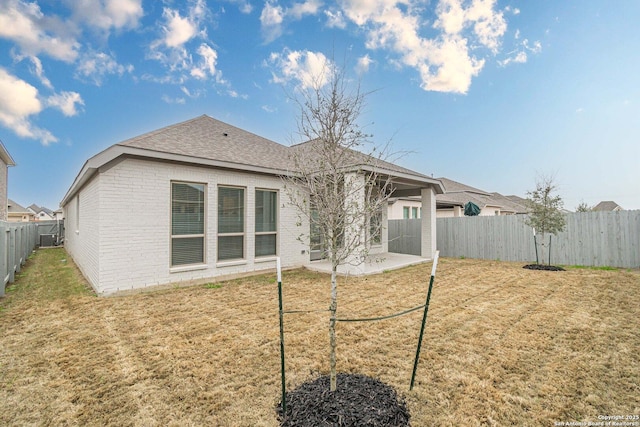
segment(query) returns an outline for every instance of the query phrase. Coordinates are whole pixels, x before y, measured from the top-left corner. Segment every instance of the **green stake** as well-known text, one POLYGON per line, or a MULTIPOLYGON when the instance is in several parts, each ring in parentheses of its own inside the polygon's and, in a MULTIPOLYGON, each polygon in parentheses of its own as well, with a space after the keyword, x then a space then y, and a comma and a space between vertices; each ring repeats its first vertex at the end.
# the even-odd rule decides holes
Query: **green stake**
POLYGON ((277 275, 278 290, 279 304, 279 317, 280 339, 281 367, 282 398, 283 417, 287 416, 286 415, 286 394, 285 371, 284 339, 283 322, 283 308, 282 289, 281 270, 281 266, 280 257, 277 257, 276 261, 277 275))
POLYGON ((417 369, 423 336, 429 305, 433 284, 434 282, 436 269, 439 255, 439 251, 436 251, 434 257, 432 270, 430 280, 428 292, 424 310, 422 322, 416 353, 413 369, 410 385, 410 392, 413 388, 414 382, 417 369))

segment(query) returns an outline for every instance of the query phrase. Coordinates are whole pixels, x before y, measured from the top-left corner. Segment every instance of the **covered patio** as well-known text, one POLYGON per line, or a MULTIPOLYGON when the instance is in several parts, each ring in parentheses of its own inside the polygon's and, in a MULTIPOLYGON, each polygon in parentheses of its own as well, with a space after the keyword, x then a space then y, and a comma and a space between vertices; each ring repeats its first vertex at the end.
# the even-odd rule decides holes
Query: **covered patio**
MULTIPOLYGON (((386 271, 398 269, 405 267, 422 263, 430 262, 432 260, 418 256, 386 252, 384 253, 374 254, 370 255, 366 261, 359 265, 354 265, 346 264, 338 267, 338 274, 346 276, 362 276, 382 273, 386 271)), ((323 260, 313 261, 305 266, 308 270, 331 274, 331 265, 330 260, 323 260)))

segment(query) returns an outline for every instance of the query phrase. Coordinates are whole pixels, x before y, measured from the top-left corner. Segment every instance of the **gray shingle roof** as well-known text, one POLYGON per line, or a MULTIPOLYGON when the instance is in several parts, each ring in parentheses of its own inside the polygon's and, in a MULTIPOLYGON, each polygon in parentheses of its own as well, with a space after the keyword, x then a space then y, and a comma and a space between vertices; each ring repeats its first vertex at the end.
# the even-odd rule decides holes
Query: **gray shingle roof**
MULTIPOLYGON (((87 160, 62 200, 62 206, 96 173, 100 166, 122 155, 139 156, 174 161, 180 161, 233 169, 280 175, 287 174, 292 171, 291 156, 299 150, 313 146, 313 141, 288 147, 205 115, 146 133, 118 143, 110 147, 87 160)), ((376 162, 375 166, 386 170, 405 185, 414 188, 430 185, 434 186, 437 192, 443 191, 440 182, 435 179, 388 162, 376 162)), ((354 162, 351 166, 371 165, 371 162, 362 162, 366 155, 353 151, 351 156, 354 162)))
POLYGON ((443 184, 445 188, 447 193, 462 192, 474 193, 489 196, 491 193, 461 183, 444 177, 440 177, 442 178, 438 178, 443 184))
MULTIPOLYGON (((430 180, 435 180, 428 176, 400 166, 385 160, 376 158, 360 152, 350 149, 346 149, 345 164, 341 166, 346 168, 356 166, 370 165, 393 172, 416 176, 430 180)), ((321 141, 317 139, 294 145, 289 148, 291 155, 299 155, 313 159, 315 150, 321 150, 321 141)))
POLYGON ((283 145, 238 128, 205 115, 193 119, 156 130, 130 139, 116 145, 139 148, 153 151, 176 154, 205 159, 222 161, 242 165, 248 165, 276 169, 287 170, 286 164, 288 149, 283 145))
POLYGON ((593 208, 594 211, 609 211, 622 210, 622 209, 616 202, 612 201, 601 201, 595 206, 593 208))
POLYGON ((28 213, 29 211, 21 205, 10 199, 7 200, 8 206, 8 212, 17 213, 28 213))

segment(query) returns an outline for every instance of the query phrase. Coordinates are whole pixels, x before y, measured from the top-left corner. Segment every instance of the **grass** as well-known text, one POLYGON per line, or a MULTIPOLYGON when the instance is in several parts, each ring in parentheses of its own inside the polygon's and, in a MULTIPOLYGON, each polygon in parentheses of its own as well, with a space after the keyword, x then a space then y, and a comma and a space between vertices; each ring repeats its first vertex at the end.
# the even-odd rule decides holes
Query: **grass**
MULTIPOLYGON (((201 286, 110 298, 95 298, 61 248, 40 251, 30 260, 6 298, 0 302, 0 425, 227 426, 278 426, 274 409, 280 395, 277 293, 273 274, 213 284, 215 292, 201 286)), ((338 370, 366 374, 390 384, 406 399, 413 426, 442 425, 514 425, 547 426, 562 422, 598 422, 598 416, 640 414, 640 304, 640 275, 639 271, 576 269, 560 272, 528 271, 518 263, 444 258, 439 262, 414 390, 408 391, 422 312, 380 322, 338 324, 338 370)), ((339 279, 339 313, 349 317, 375 317, 423 304, 431 267, 430 263, 365 278, 339 279)), ((325 311, 285 316, 287 387, 292 388, 328 370, 328 319, 325 311)), ((285 310, 327 310, 329 298, 329 278, 325 275, 300 270, 283 272, 285 310)))
POLYGON ((576 265, 573 265, 569 266, 565 266, 565 268, 580 269, 600 270, 603 271, 614 271, 618 270, 618 268, 609 266, 592 266, 576 265))

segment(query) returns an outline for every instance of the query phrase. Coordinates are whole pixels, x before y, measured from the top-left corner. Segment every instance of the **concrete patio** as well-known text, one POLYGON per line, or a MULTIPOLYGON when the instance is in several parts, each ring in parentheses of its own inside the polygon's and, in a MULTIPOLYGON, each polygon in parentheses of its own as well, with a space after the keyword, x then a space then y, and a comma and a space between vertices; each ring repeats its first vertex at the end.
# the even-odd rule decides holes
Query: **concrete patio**
MULTIPOLYGON (((432 260, 418 256, 404 254, 392 253, 387 252, 379 254, 372 255, 362 264, 357 266, 351 265, 342 265, 338 267, 338 274, 342 275, 359 276, 378 274, 389 270, 393 270, 413 265, 429 262, 432 260)), ((327 260, 312 261, 306 268, 315 271, 325 273, 331 273, 331 263, 327 260)))

